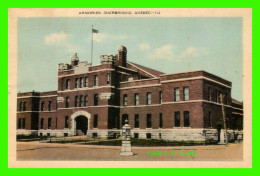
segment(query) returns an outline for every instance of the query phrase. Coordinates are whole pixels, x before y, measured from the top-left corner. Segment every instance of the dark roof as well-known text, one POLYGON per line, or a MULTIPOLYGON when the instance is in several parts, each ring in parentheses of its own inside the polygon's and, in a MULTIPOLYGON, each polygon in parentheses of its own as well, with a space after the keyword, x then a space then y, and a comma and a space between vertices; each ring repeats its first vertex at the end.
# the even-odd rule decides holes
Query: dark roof
POLYGON ((150 73, 150 74, 155 76, 158 77, 162 74, 163 74, 165 73, 149 68, 138 64, 131 62, 127 62, 130 63, 135 66, 142 70, 146 71, 146 72, 150 73))
POLYGON ((243 105, 243 103, 239 101, 232 98, 232 103, 236 104, 243 105))

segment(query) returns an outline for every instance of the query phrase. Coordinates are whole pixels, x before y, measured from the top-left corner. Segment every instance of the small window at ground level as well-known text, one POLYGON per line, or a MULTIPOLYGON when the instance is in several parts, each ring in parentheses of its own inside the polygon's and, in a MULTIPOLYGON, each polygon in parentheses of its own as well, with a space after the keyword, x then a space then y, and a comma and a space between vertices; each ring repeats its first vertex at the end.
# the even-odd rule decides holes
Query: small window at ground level
POLYGON ((134 138, 137 139, 139 138, 139 133, 134 133, 134 138))
POLYGON ((151 133, 146 133, 146 137, 147 139, 151 139, 151 133))
POLYGON ((97 133, 92 133, 92 137, 95 138, 98 136, 97 133))

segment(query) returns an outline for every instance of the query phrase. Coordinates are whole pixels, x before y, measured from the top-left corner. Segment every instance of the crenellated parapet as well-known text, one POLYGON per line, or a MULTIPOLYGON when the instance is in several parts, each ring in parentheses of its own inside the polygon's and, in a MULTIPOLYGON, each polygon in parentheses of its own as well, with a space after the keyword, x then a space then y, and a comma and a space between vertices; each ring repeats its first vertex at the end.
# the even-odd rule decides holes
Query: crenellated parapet
POLYGON ((104 54, 100 56, 100 63, 103 64, 114 64, 116 62, 117 58, 117 56, 112 55, 108 54, 104 54))

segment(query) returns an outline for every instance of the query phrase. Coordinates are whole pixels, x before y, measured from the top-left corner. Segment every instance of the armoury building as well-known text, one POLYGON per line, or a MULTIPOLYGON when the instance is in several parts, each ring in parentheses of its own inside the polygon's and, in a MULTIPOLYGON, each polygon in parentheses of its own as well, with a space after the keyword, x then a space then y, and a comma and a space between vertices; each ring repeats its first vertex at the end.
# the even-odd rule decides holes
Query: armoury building
POLYGON ((131 133, 132 137, 136 138, 151 139, 157 139, 181 141, 203 141, 208 140, 219 141, 224 132, 223 109, 230 141, 242 137, 243 123, 243 104, 236 100, 232 99, 231 92, 232 83, 229 81, 204 71, 196 71, 180 73, 167 74, 132 62, 127 60, 127 51, 126 47, 121 45, 118 49, 118 54, 114 55, 100 55, 100 65, 94 66, 85 61, 79 61, 77 54, 71 57, 71 64, 64 64, 62 63, 58 65, 58 90, 47 92, 34 92, 18 93, 17 97, 17 134, 37 134, 40 136, 63 136, 86 135, 90 137, 111 137, 121 135, 121 129, 127 119, 132 128, 131 133), (220 99, 220 95, 224 95, 223 102, 223 107, 220 99))

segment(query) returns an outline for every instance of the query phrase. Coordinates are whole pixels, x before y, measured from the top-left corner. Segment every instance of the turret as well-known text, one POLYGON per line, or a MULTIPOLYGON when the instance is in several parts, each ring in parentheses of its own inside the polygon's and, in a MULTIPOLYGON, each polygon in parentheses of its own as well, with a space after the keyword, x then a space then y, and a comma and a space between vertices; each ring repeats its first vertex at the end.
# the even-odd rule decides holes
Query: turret
POLYGON ((125 46, 121 45, 120 47, 119 45, 118 52, 118 59, 121 66, 126 67, 127 59, 127 50, 125 46))
POLYGON ((77 53, 75 53, 71 58, 71 63, 72 67, 78 65, 79 61, 79 59, 77 55, 77 53))

